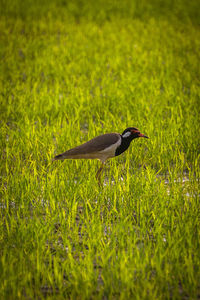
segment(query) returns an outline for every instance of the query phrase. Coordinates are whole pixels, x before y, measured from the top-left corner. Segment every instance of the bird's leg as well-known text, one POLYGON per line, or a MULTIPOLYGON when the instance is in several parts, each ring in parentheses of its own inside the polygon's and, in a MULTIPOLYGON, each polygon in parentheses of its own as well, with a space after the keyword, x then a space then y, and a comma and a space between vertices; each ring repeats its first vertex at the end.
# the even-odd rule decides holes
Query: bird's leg
POLYGON ((102 163, 100 168, 99 169, 96 174, 96 178, 98 181, 99 186, 101 184, 100 177, 101 179, 101 175, 104 165, 104 163, 102 163))

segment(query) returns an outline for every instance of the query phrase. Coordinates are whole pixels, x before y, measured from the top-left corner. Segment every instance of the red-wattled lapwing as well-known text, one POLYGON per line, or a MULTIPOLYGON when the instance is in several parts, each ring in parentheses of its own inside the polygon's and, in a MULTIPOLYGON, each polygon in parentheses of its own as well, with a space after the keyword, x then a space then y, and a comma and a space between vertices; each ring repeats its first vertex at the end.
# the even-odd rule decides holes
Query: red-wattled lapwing
POLYGON ((127 150, 130 144, 133 139, 141 137, 148 138, 147 136, 141 133, 138 129, 133 127, 128 127, 122 134, 116 133, 110 133, 101 135, 96 137, 81 145, 74 148, 70 149, 63 153, 55 156, 53 160, 76 159, 99 159, 102 163, 101 167, 97 172, 96 177, 100 183, 100 176, 103 169, 104 164, 107 159, 117 156, 121 154, 126 150, 127 150))

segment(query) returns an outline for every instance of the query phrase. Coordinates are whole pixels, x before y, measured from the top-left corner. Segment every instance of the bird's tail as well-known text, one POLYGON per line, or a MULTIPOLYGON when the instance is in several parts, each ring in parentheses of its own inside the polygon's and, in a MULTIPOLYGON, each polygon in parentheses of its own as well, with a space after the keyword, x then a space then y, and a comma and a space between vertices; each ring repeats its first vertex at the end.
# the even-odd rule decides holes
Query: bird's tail
POLYGON ((62 154, 60 154, 56 156, 53 158, 53 161, 57 160, 61 160, 64 159, 64 155, 62 154))

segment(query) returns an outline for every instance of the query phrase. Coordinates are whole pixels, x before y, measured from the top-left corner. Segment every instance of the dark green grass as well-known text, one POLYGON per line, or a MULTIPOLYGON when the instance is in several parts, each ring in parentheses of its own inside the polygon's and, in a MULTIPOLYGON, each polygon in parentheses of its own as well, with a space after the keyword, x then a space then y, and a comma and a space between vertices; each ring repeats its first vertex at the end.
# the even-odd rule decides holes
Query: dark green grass
POLYGON ((0 174, 1 178, 0 237, 0 291, 2 299, 196 299, 200 296, 200 266, 199 157, 199 134, 200 130, 199 105, 199 52, 200 42, 198 1, 192 1, 120 1, 71 2, 57 1, 1 1, 0 22, 0 120, 1 128, 0 141, 1 153, 0 174), (107 163, 103 177, 103 186, 99 187, 94 178, 99 165, 97 161, 80 161, 51 162, 54 156, 99 134, 115 131, 121 132, 128 126, 136 126, 151 138, 133 141, 129 151, 107 163))

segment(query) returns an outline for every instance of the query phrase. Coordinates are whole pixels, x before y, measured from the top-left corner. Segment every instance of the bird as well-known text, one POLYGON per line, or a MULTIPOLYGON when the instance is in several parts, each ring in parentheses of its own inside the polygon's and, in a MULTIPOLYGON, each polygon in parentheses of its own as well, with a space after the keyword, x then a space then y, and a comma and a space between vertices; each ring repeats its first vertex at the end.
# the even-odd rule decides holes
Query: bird
POLYGON ((68 150, 54 157, 53 161, 59 160, 70 159, 97 159, 101 161, 101 165, 96 174, 96 178, 100 185, 100 179, 103 168, 107 159, 112 158, 121 154, 126 151, 129 147, 132 140, 141 137, 146 138, 150 138, 142 133, 137 128, 133 127, 129 127, 124 130, 122 134, 116 132, 103 134, 93 138, 85 143, 68 150))

